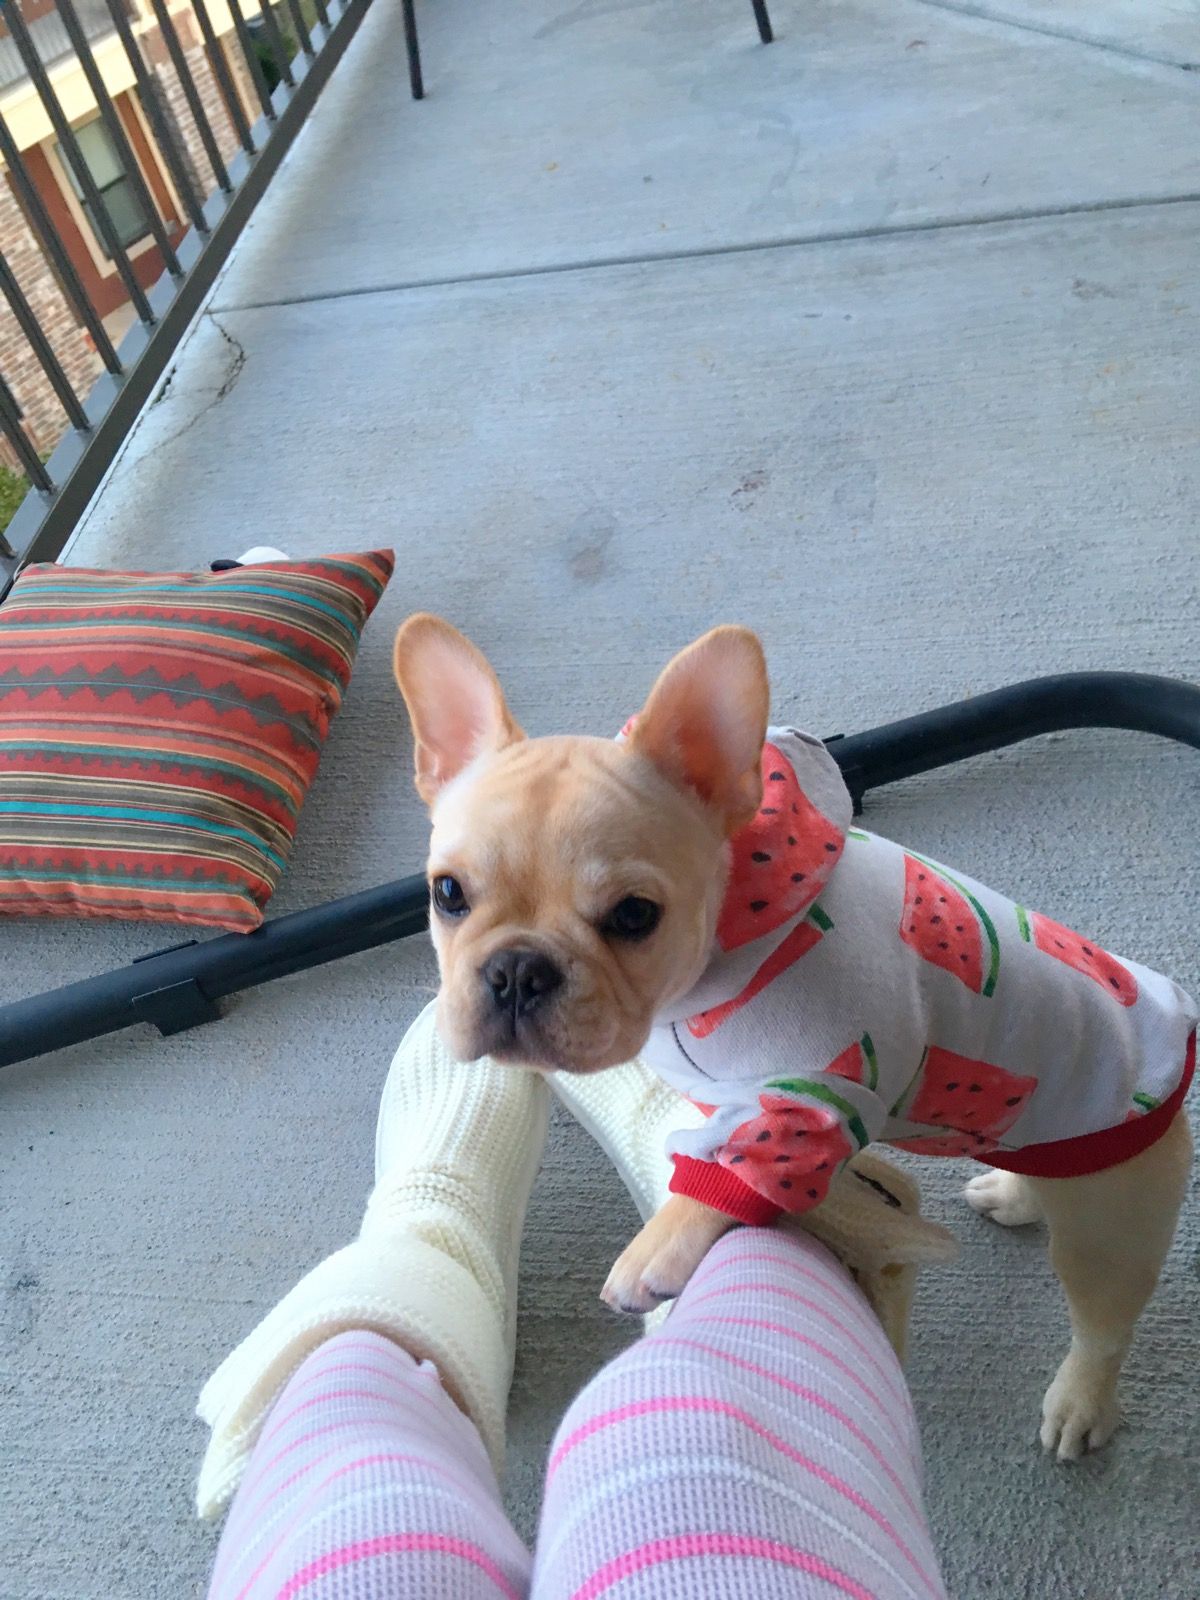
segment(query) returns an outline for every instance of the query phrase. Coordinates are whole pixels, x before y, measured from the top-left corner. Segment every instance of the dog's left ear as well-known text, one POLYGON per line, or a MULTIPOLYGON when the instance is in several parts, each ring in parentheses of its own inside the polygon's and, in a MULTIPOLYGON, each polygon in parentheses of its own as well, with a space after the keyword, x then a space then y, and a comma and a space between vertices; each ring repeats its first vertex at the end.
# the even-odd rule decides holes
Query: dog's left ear
POLYGON ((690 789, 719 814, 728 837, 753 818, 762 798, 761 762, 769 707, 769 687, 763 650, 757 637, 744 627, 726 626, 714 629, 676 656, 662 673, 630 731, 628 747, 653 761, 672 781, 690 789))
POLYGON ((424 613, 409 618, 399 629, 394 648, 394 673, 409 713, 414 735, 415 783, 422 800, 431 805, 443 786, 480 754, 500 749, 526 737, 508 709, 499 681, 487 660, 474 644, 443 619, 424 613))

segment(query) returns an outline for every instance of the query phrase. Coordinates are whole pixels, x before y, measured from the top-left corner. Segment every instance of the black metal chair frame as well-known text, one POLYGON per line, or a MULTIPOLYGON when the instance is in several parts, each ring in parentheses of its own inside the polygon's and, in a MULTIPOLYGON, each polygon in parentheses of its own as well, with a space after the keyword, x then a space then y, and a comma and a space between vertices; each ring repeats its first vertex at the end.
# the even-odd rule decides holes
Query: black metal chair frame
MULTIPOLYGON (((425 93, 415 10, 415 0, 403 0, 402 8, 408 64, 412 97, 417 100, 423 100, 425 93)), ((760 39, 764 45, 773 42, 774 34, 766 0, 750 0, 760 39)))
MULTIPOLYGON (((165 1036, 220 1018, 219 1001, 251 987, 423 932, 427 925, 427 888, 423 876, 414 875, 267 922, 254 933, 221 935, 152 953, 123 968, 0 1007, 0 1068, 149 1021, 165 1036)), ((1051 732, 1091 726, 1152 733, 1200 749, 1200 685, 1148 675, 1096 672, 1033 679, 857 734, 827 739, 859 811, 866 794, 877 787, 1051 732)))

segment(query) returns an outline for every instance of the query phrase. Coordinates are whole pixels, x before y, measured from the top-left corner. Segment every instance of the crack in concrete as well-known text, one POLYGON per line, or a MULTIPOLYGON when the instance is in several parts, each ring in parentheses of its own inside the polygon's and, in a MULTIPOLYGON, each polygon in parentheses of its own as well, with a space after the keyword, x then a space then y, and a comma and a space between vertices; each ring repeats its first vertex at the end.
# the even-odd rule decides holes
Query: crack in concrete
MULTIPOLYGON (((236 386, 248 359, 245 347, 229 330, 213 311, 209 310, 203 314, 212 324, 230 352, 224 376, 218 387, 206 403, 202 406, 175 431, 149 445, 146 450, 128 465, 135 470, 148 457, 156 454, 184 436, 214 409, 224 401, 236 386)), ((165 399, 178 370, 177 363, 171 369, 147 410, 153 409, 165 399)))
POLYGON ((236 384, 246 364, 247 354, 243 345, 218 318, 211 310, 206 314, 232 353, 232 357, 228 371, 214 399, 205 410, 210 409, 228 396, 236 384))
POLYGON ((152 409, 160 404, 166 399, 177 371, 177 364, 172 364, 164 376, 147 409, 152 409))

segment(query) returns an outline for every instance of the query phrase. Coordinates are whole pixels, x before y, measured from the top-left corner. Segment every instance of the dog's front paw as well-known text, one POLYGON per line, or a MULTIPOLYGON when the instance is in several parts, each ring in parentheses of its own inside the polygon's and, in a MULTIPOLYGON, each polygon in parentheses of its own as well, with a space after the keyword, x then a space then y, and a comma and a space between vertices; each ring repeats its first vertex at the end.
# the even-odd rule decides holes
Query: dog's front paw
POLYGON ((1105 1445, 1118 1425, 1120 1416, 1115 1383, 1109 1363, 1099 1363, 1072 1350, 1064 1360, 1044 1398, 1041 1443, 1047 1451, 1056 1451, 1059 1461, 1072 1461, 1105 1445))
POLYGON ((698 1259, 684 1259, 677 1248, 670 1247, 649 1252, 642 1244, 640 1235, 616 1261, 601 1292, 601 1299, 613 1310, 629 1314, 645 1314, 679 1294, 698 1263, 698 1259))
POLYGON ((1040 1221, 1042 1214, 1034 1191, 1019 1175, 999 1170, 991 1170, 971 1180, 966 1186, 964 1194, 968 1204, 979 1213, 1004 1226, 1021 1226, 1040 1221))
POLYGON ((600 1296, 615 1311, 641 1315, 678 1296, 713 1243, 733 1225, 730 1219, 702 1204, 683 1197, 673 1197, 650 1220, 614 1264, 600 1296))

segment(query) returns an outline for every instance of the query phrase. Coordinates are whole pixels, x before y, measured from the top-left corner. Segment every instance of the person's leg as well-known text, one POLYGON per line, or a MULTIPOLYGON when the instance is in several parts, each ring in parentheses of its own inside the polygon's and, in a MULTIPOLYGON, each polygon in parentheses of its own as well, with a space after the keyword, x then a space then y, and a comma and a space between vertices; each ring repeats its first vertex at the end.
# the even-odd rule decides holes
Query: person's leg
POLYGON ((517 1600, 528 1592, 529 1555, 504 1516, 496 1479, 478 1431, 446 1394, 431 1363, 419 1362, 393 1342, 368 1330, 337 1334, 311 1354, 291 1379, 262 1429, 227 1520, 214 1569, 208 1600, 273 1600, 294 1596, 315 1600, 517 1600))
POLYGON ((414 1024, 397 1050, 381 1099, 376 1148, 376 1180, 358 1238, 310 1271, 224 1361, 203 1389, 198 1410, 212 1431, 196 1491, 200 1513, 211 1517, 226 1506, 254 1453, 250 1480, 229 1520, 214 1581, 213 1596, 301 1593, 309 1600, 318 1575, 330 1597, 376 1596, 383 1571, 393 1594, 420 1594, 431 1561, 438 1569, 430 1594, 522 1593, 529 1559, 500 1515, 494 1472, 503 1457, 504 1418, 514 1350, 518 1250, 524 1215, 545 1136, 548 1098, 544 1083, 532 1075, 486 1062, 464 1067, 450 1061, 436 1034, 431 1007, 414 1024), (393 1583, 399 1569, 413 1573, 413 1588, 393 1583), (287 1567, 289 1575, 271 1590, 270 1578, 287 1567))
MULTIPOLYGON (((849 1593, 884 1600, 944 1594, 921 1500, 919 1446, 911 1402, 890 1343, 902 1349, 915 1270, 953 1254, 950 1236, 920 1216, 918 1192, 910 1177, 867 1152, 808 1223, 844 1266, 805 1230, 737 1230, 717 1242, 678 1302, 644 1319, 656 1330, 590 1383, 562 1425, 550 1469, 533 1585, 538 1600, 599 1596, 620 1581, 619 1600, 687 1592, 765 1600, 849 1593)), ((663 1150, 667 1133, 703 1116, 637 1062, 592 1079, 555 1075, 551 1085, 616 1164, 644 1218, 663 1202, 670 1170, 663 1150)))
POLYGON ((550 1460, 532 1591, 537 1600, 593 1600, 611 1590, 619 1600, 663 1600, 678 1594, 780 1600, 819 1600, 847 1594, 863 1600, 938 1600, 945 1595, 923 1508, 918 1436, 911 1403, 895 1354, 866 1300, 827 1249, 806 1235, 740 1228, 717 1242, 662 1325, 611 1363, 578 1397, 560 1428, 550 1460))

